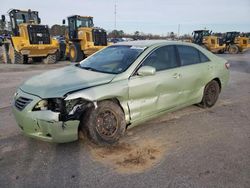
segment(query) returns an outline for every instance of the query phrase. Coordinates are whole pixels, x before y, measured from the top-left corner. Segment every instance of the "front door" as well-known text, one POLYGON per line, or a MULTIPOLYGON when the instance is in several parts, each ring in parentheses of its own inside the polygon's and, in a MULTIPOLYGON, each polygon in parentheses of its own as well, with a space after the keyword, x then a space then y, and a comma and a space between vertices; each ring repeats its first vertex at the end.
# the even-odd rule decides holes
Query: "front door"
POLYGON ((156 71, 155 75, 145 76, 140 76, 136 74, 131 77, 128 82, 129 88, 129 100, 128 105, 130 110, 131 118, 132 122, 140 119, 160 112, 174 107, 178 105, 181 97, 180 85, 183 82, 181 78, 180 72, 180 68, 178 64, 175 46, 163 46, 153 51, 144 61, 140 67, 145 66, 150 66, 155 67, 156 71))

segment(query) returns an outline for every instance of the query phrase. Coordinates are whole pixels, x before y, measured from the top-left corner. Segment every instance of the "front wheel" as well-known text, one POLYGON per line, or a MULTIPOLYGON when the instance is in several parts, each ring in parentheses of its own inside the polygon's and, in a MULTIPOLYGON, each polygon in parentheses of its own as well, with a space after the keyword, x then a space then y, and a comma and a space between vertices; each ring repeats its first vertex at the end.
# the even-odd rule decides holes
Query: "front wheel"
POLYGON ((52 64, 56 63, 56 54, 49 54, 48 56, 43 59, 43 63, 46 64, 52 64))
POLYGON ((235 54, 239 53, 239 47, 237 45, 233 44, 234 45, 230 45, 228 50, 230 54, 235 54))
POLYGON ((25 64, 26 62, 23 55, 19 52, 17 51, 16 50, 12 44, 9 44, 9 51, 8 55, 10 60, 10 63, 15 64, 25 64))
POLYGON ((82 129, 86 128, 87 130, 88 136, 90 140, 99 145, 110 145, 116 143, 124 133, 126 128, 126 126, 125 117, 123 112, 119 105, 112 101, 106 100, 98 103, 98 107, 89 109, 87 113, 85 115, 83 122, 83 126, 81 126, 82 129))
POLYGON ((69 57, 71 62, 79 62, 84 59, 84 54, 81 49, 81 47, 79 43, 74 43, 70 45, 69 50, 69 57))
POLYGON ((217 81, 213 80, 207 84, 204 90, 203 97, 201 103, 199 105, 200 107, 205 108, 209 108, 215 105, 216 102, 219 96, 220 91, 220 87, 217 81))

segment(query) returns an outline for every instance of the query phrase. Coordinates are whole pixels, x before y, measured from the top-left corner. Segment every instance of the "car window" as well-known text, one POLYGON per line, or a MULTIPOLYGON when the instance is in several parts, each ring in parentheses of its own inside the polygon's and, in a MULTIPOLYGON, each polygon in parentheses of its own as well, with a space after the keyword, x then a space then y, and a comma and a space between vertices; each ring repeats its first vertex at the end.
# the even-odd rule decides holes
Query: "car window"
POLYGON ((176 67, 178 66, 178 64, 175 51, 175 47, 173 46, 165 46, 157 49, 148 56, 143 63, 142 66, 151 66, 156 68, 156 71, 159 71, 176 67))
POLYGON ((210 61, 208 57, 201 52, 199 50, 200 60, 202 62, 206 62, 210 61))
POLYGON ((200 56, 199 52, 196 48, 189 46, 185 46, 177 45, 177 47, 181 63, 182 66, 194 64, 197 64, 201 62, 200 60, 200 56))

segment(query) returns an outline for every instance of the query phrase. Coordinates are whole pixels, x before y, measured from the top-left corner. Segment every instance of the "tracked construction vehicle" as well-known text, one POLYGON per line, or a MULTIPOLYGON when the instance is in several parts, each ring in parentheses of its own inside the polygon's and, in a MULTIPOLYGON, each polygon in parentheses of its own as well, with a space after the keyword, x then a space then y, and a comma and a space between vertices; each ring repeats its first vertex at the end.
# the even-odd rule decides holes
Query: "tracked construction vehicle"
MULTIPOLYGON (((69 17, 68 18, 68 28, 66 34, 66 44, 65 53, 67 57, 69 57, 70 61, 73 62, 78 62, 82 60, 86 57, 107 46, 107 35, 105 30, 100 28, 94 27, 93 21, 93 17, 85 16, 74 15, 69 17)), ((65 20, 63 20, 63 24, 65 24, 65 20)), ((60 49, 63 50, 62 46, 60 49)))
POLYGON ((226 49, 229 53, 234 54, 238 54, 236 53, 242 52, 246 49, 250 47, 249 44, 249 38, 245 36, 240 36, 240 32, 232 31, 234 32, 227 32, 224 37, 223 40, 223 41, 226 45, 226 49))
POLYGON ((202 46, 210 51, 214 53, 224 53, 226 46, 223 42, 222 38, 215 36, 214 36, 211 34, 212 32, 208 30, 197 30, 193 32, 193 40, 192 42, 201 46, 202 46))
MULTIPOLYGON (((7 40, 6 40, 4 44, 4 48, 6 52, 6 62, 23 64, 28 63, 28 59, 31 58, 35 61, 42 61, 47 64, 56 63, 56 55, 58 48, 58 44, 57 40, 53 40, 50 38, 49 27, 46 25, 41 25, 40 23, 41 21, 38 15, 38 12, 29 10, 27 11, 13 9, 8 12, 10 19, 12 36, 7 40)), ((5 20, 5 16, 1 17, 5 20)))

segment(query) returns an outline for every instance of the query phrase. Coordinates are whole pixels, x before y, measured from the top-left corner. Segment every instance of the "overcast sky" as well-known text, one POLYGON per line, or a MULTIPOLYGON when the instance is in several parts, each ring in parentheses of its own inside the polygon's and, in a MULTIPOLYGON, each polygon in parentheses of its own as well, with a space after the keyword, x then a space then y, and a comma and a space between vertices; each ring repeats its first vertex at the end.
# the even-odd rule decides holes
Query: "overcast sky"
POLYGON ((165 34, 172 31, 177 33, 178 29, 178 24, 180 24, 180 34, 187 33, 192 33, 193 30, 206 28, 212 30, 215 32, 223 32, 233 30, 244 32, 250 32, 250 0, 1 0, 0 14, 6 14, 8 10, 12 8, 21 9, 30 9, 39 11, 40 16, 43 24, 47 24, 50 26, 54 24, 61 24, 63 19, 70 15, 76 14, 93 16, 95 25, 103 28, 109 31, 114 29, 114 4, 117 3, 117 29, 122 30, 126 32, 131 33, 137 30, 142 31, 145 33, 161 34, 165 34))

